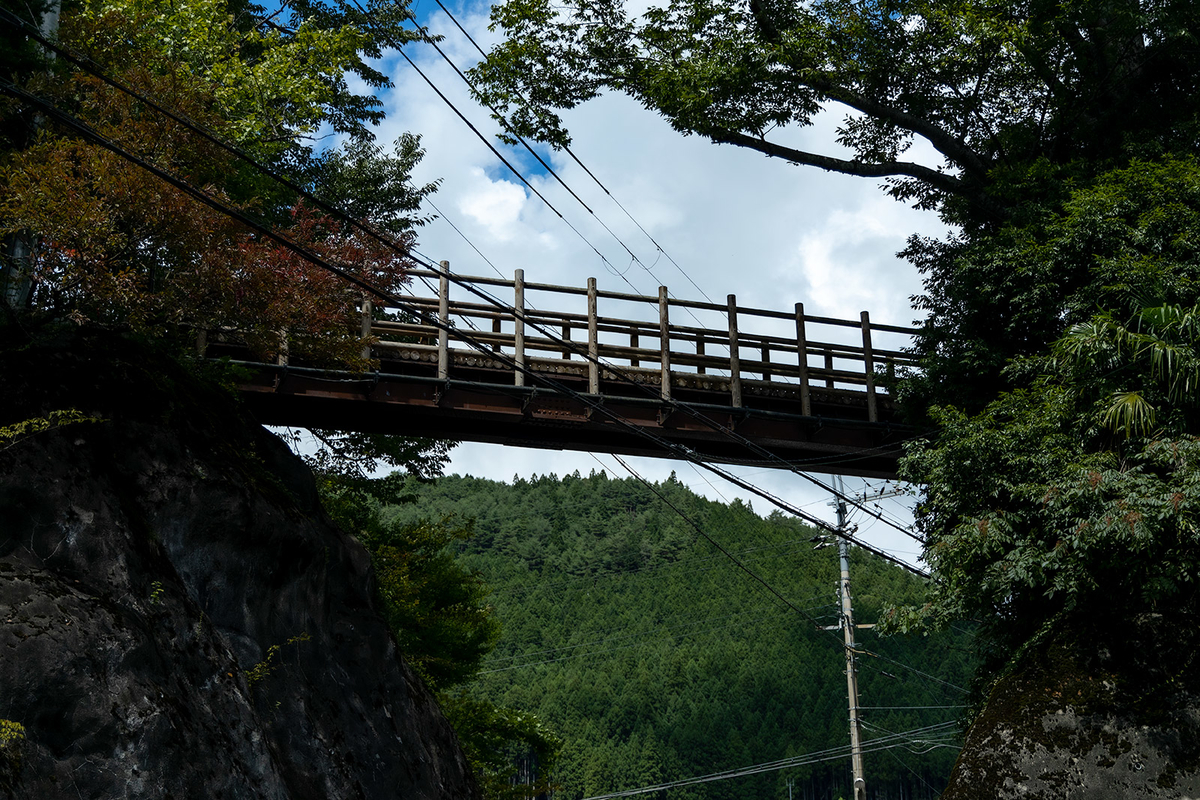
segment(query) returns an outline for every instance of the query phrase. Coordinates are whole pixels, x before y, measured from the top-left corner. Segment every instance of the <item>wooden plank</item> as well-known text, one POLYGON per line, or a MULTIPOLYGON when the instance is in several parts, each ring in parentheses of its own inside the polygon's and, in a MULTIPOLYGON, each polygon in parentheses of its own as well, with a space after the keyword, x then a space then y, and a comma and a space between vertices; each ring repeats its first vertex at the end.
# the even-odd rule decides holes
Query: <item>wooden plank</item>
POLYGON ((447 378, 449 365, 448 354, 449 296, 449 273, 450 265, 448 261, 440 261, 441 271, 439 278, 439 320, 442 326, 438 332, 438 362, 437 375, 438 379, 443 380, 447 378))
POLYGON ((874 375, 874 364, 872 352, 872 329, 868 312, 864 310, 860 314, 861 320, 863 348, 863 357, 867 398, 868 419, 871 423, 878 421, 878 416, 874 375))
POLYGON ((739 343, 738 320, 738 311, 735 294, 728 294, 727 299, 727 307, 726 311, 728 318, 730 357, 730 375, 731 407, 742 407, 742 394, 739 343))
POLYGON ((373 302, 364 294, 362 298, 361 307, 361 318, 360 333, 363 344, 361 355, 364 360, 370 359, 371 355, 371 347, 369 341, 372 334, 373 312, 373 302))
POLYGON ((660 336, 661 393, 662 398, 669 401, 671 397, 670 354, 670 334, 669 311, 667 287, 660 285, 658 298, 659 310, 660 336))
POLYGON ((598 349, 597 308, 597 296, 596 281, 595 277, 588 277, 588 349, 589 358, 588 369, 588 390, 590 394, 596 395, 600 394, 599 379, 598 349))
POLYGON ((523 371, 526 363, 525 342, 525 308, 524 285, 524 274, 522 269, 516 269, 514 276, 514 313, 515 321, 514 344, 516 368, 514 372, 514 386, 525 386, 525 375, 523 371))
POLYGON ((798 363, 798 370, 797 375, 800 387, 801 412, 802 416, 811 416, 811 404, 807 358, 808 347, 805 320, 804 307, 802 303, 796 303, 794 308, 795 316, 798 363))

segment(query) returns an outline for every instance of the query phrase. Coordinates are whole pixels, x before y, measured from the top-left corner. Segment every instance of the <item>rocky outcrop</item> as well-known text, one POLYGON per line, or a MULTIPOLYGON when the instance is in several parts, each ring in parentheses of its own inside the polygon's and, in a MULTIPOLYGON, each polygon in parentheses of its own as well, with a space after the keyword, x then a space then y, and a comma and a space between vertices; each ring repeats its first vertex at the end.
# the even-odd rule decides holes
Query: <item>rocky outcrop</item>
POLYGON ((370 557, 355 540, 336 529, 319 509, 311 476, 278 439, 239 415, 230 396, 119 336, 67 333, 55 342, 29 343, 0 353, 0 427, 71 406, 101 421, 71 424, 0 445, 0 721, 0 798, 472 798, 478 793, 452 731, 425 687, 407 667, 372 605, 370 557))
POLYGON ((943 800, 1124 800, 1200 798, 1200 618, 1180 606, 1163 612, 1085 622, 1067 620, 1037 643, 997 681, 979 717, 972 723, 943 800))

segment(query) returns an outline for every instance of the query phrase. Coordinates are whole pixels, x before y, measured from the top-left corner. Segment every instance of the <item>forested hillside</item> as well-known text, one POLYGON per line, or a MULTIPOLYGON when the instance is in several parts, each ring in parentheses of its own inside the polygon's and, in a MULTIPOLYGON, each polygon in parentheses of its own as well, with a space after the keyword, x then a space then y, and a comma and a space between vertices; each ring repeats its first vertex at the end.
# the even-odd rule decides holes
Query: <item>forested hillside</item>
MULTIPOLYGON (((504 633, 469 692, 499 705, 536 713, 564 742, 554 776, 563 798, 588 797, 848 746, 846 687, 840 633, 817 631, 815 624, 836 625, 836 560, 835 548, 814 549, 813 530, 776 514, 764 520, 739 501, 726 505, 704 500, 673 478, 656 487, 663 495, 803 613, 790 609, 719 552, 647 488, 632 479, 616 480, 600 474, 543 477, 511 484, 454 476, 411 486, 416 501, 384 510, 397 523, 446 517, 474 520, 474 536, 458 544, 461 560, 485 578, 504 633)), ((864 629, 860 670, 868 785, 873 798, 931 798, 944 786, 957 750, 957 729, 952 723, 898 740, 887 736, 957 720, 971 668, 965 631, 923 638, 882 638, 864 629)), ((674 798, 787 798, 790 779, 795 799, 850 797, 848 756, 833 760, 660 792, 651 796, 674 798)), ((922 594, 919 579, 860 551, 853 551, 851 570, 857 623, 873 622, 883 602, 916 602, 922 594)))

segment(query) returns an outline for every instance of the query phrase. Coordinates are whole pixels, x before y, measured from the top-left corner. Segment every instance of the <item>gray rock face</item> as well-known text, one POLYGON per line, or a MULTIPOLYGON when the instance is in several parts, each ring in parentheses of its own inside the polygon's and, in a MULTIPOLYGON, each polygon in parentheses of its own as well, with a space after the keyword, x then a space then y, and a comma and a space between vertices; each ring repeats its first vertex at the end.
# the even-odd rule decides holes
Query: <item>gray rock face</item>
POLYGON ((1174 609, 1169 615, 1149 614, 1071 627, 1054 636, 1023 658, 1012 672, 998 681, 982 712, 970 728, 943 800, 1035 800, 1132 800, 1200 798, 1200 627, 1186 609, 1174 609))
POLYGON ((276 438, 239 417, 226 397, 168 367, 165 374, 121 351, 121 341, 77 341, 69 347, 0 353, 0 426, 72 406, 107 419, 46 431, 0 449, 0 719, 22 724, 25 735, 0 742, 0 798, 472 798, 478 793, 456 740, 429 693, 408 668, 371 604, 371 561, 359 543, 334 528, 318 507, 311 476, 276 438))

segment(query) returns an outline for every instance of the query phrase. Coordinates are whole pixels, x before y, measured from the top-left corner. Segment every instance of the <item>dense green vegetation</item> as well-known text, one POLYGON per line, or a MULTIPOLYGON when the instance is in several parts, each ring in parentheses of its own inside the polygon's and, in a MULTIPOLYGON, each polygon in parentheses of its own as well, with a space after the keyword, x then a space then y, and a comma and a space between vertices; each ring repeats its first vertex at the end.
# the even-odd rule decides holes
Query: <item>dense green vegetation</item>
POLYGON ((423 154, 417 136, 405 134, 388 150, 376 144, 370 127, 383 119, 382 101, 373 94, 391 81, 371 65, 386 44, 413 40, 405 2, 331 3, 303 0, 269 8, 240 0, 186 0, 168 4, 138 0, 66 2, 47 24, 61 52, 57 56, 35 41, 50 4, 0 0, 0 284, 4 310, 132 329, 191 348, 204 332, 233 327, 249 347, 265 356, 283 351, 320 362, 366 366, 352 312, 362 291, 299 255, 299 247, 386 292, 404 285, 422 199, 435 185, 414 186, 408 175, 423 154), (330 215, 262 171, 263 166, 344 213, 330 215), (349 222, 389 233, 390 246, 349 222), (257 167, 216 142, 237 146, 257 167), (322 140, 332 130, 339 138, 333 147, 322 140))
POLYGON ((925 488, 918 515, 935 579, 929 605, 896 621, 983 619, 990 664, 997 669, 1045 630, 1127 618, 1147 610, 1180 614, 1179 625, 1200 607, 1195 553, 1200 550, 1195 390, 1200 377, 1197 268, 1200 104, 1199 6, 1190 0, 1092 0, 983 2, 821 0, 800 4, 767 0, 675 0, 634 7, 620 0, 510 0, 494 7, 492 20, 506 36, 474 71, 482 98, 513 117, 515 131, 561 146, 570 140, 559 113, 610 90, 629 94, 681 132, 753 149, 791 163, 883 180, 890 195, 938 213, 951 232, 941 239, 913 237, 903 254, 924 276, 924 293, 913 300, 926 317, 915 348, 921 364, 900 386, 908 414, 939 433, 918 447, 906 465, 908 479, 925 488), (784 130, 813 122, 820 113, 844 114, 835 148, 809 153, 795 148, 784 130))
MULTIPOLYGON (((694 529, 638 482, 597 473, 502 483, 454 476, 408 486, 416 501, 383 509, 383 518, 400 529, 449 516, 473 521, 473 536, 453 542, 461 565, 476 571, 493 588, 489 599, 504 631, 470 687, 453 695, 460 704, 474 699, 533 713, 564 741, 553 779, 562 787, 556 796, 578 798, 680 779, 848 745, 846 690, 840 633, 815 630, 815 625, 836 624, 836 557, 832 548, 814 550, 812 529, 776 514, 764 520, 739 501, 729 506, 700 498, 674 479, 658 485, 660 491, 807 615, 787 609, 696 535, 694 529)), ((858 641, 872 654, 859 662, 868 740, 957 718, 956 709, 883 709, 889 706, 944 706, 964 703, 963 694, 946 684, 966 685, 971 669, 966 634, 883 638, 864 630, 858 641)), ((788 778, 794 780, 796 798, 849 796, 848 758, 672 791, 659 796, 675 798, 786 798, 788 778)), ((872 797, 933 797, 944 785, 956 751, 951 748, 910 743, 866 756, 872 797)), ((884 602, 915 602, 924 590, 918 578, 856 550, 852 568, 858 622, 874 621, 884 602)), ((538 766, 515 751, 522 775, 534 774, 538 766)))

